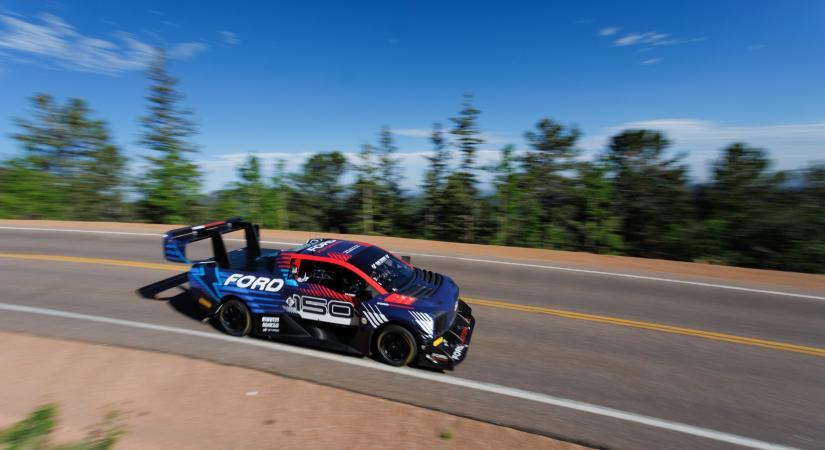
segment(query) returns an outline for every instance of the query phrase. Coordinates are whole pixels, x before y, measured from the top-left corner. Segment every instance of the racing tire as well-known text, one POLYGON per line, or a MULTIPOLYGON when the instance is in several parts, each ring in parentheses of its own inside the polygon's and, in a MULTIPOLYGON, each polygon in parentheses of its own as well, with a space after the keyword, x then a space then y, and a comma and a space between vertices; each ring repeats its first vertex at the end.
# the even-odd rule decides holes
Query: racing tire
POLYGON ((417 354, 417 347, 416 340, 412 333, 404 327, 396 324, 390 324, 378 331, 375 341, 375 353, 379 361, 392 366, 398 367, 407 365, 414 361, 417 354))
POLYGON ((232 336, 241 337, 248 335, 252 328, 252 315, 245 303, 236 299, 230 299, 221 307, 218 313, 217 321, 224 332, 232 336))

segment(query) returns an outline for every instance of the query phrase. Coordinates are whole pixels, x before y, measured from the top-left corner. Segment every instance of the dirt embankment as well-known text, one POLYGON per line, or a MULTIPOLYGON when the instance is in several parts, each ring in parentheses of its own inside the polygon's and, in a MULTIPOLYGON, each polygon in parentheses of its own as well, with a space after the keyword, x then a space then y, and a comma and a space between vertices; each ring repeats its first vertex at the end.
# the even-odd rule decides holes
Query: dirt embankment
POLYGON ((251 370, 177 356, 78 342, 73 342, 0 332, 0 373, 4 374, 0 388, 0 429, 20 420, 40 404, 55 403, 60 407, 60 427, 54 437, 58 442, 79 440, 108 412, 119 411, 126 434, 116 449, 229 449, 314 448, 359 449, 363 448, 402 449, 487 449, 520 448, 577 449, 582 447, 544 437, 386 400, 251 370))
MULTIPOLYGON (((350 235, 297 231, 263 230, 261 236, 263 240, 298 243, 317 237, 342 238, 366 241, 400 252, 444 255, 483 259, 494 259, 581 268, 590 270, 613 271, 668 277, 692 278, 723 282, 737 282, 770 286, 784 286, 803 289, 825 290, 825 275, 774 271, 652 259, 602 255, 580 252, 556 251, 552 250, 456 243, 376 236, 350 235)), ((180 225, 167 225, 124 223, 20 220, 0 220, 0 226, 80 229, 161 234, 180 225)))

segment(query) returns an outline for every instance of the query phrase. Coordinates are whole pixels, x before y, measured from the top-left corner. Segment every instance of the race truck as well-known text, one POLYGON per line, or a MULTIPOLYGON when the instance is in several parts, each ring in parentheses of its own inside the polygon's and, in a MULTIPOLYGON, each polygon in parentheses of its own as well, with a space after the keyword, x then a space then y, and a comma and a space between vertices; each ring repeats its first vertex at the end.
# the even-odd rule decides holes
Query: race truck
POLYGON ((323 238, 311 239, 297 248, 282 250, 260 248, 259 227, 239 218, 171 230, 162 237, 166 260, 192 264, 187 276, 191 292, 215 324, 225 332, 234 336, 251 336, 316 346, 368 356, 393 366, 413 365, 435 369, 451 370, 466 358, 475 322, 470 307, 459 298, 459 287, 449 277, 411 265, 407 256, 401 258, 382 248, 362 242, 323 238), (188 260, 186 250, 190 243, 210 239, 212 257, 201 260, 188 260), (246 247, 228 252, 222 235, 236 231, 244 231, 246 247))

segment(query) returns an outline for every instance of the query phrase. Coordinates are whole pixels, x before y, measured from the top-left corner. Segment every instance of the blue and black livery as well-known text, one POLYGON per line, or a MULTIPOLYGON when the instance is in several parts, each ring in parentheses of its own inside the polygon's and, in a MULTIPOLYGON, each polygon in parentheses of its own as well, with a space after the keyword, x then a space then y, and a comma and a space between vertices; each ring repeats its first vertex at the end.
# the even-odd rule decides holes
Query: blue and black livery
POLYGON ((172 230, 164 235, 164 253, 167 260, 192 264, 187 278, 195 297, 219 326, 229 334, 242 336, 247 334, 270 339, 303 343, 371 356, 395 366, 410 364, 441 369, 451 369, 465 359, 475 323, 470 307, 459 298, 459 288, 449 277, 412 266, 407 258, 399 258, 384 249, 363 242, 334 239, 311 239, 299 247, 287 250, 261 249, 258 226, 238 218, 172 230), (185 249, 189 243, 211 239, 213 257, 202 260, 190 260, 185 249), (247 247, 227 252, 222 235, 243 230, 247 247))

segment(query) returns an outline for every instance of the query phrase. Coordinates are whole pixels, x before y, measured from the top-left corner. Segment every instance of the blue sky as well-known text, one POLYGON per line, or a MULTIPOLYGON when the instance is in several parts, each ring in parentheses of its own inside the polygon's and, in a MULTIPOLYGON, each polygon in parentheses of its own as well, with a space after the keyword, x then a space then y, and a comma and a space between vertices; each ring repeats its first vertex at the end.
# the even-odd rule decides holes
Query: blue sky
POLYGON ((214 189, 234 178, 233 166, 251 152, 270 160, 286 156, 294 168, 311 152, 335 150, 354 153, 363 142, 374 141, 381 125, 395 129, 405 160, 406 187, 418 186, 429 143, 425 136, 434 121, 446 122, 458 109, 464 92, 472 92, 482 113, 481 124, 488 141, 479 159, 493 161, 499 148, 508 142, 524 148, 522 134, 543 116, 579 126, 586 135, 580 144, 588 156, 599 152, 610 134, 630 125, 663 129, 675 142, 674 151, 686 151, 694 179, 705 178, 709 163, 724 145, 737 139, 768 148, 781 169, 793 169, 825 158, 825 1, 553 2, 208 2, 0 1, 0 156, 19 151, 11 138, 14 117, 25 116, 31 94, 44 91, 63 99, 74 96, 86 98, 99 117, 108 120, 116 142, 137 162, 140 154, 138 117, 145 111, 145 66, 155 45, 166 47, 173 58, 171 65, 199 125, 199 160, 207 174, 207 188, 214 189))

